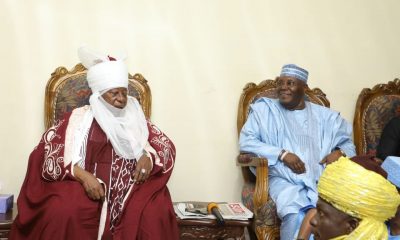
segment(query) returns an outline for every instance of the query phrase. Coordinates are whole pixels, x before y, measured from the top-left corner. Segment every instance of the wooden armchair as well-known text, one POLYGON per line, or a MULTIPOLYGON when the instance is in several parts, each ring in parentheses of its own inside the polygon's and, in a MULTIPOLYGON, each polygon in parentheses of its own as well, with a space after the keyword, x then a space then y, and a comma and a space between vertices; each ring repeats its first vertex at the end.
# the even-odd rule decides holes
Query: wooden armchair
MULTIPOLYGON (((45 90, 45 125, 46 129, 53 125, 56 120, 61 119, 64 113, 69 112, 76 108, 89 104, 89 98, 91 94, 91 91, 86 80, 86 68, 81 64, 77 64, 70 72, 64 67, 59 67, 52 73, 45 90)), ((129 75, 129 79, 128 94, 138 99, 144 111, 146 118, 150 118, 151 110, 151 92, 146 79, 140 74, 133 75, 129 75)))
MULTIPOLYGON (((275 203, 270 198, 268 192, 268 159, 258 157, 250 153, 241 153, 237 159, 237 165, 241 166, 244 180, 245 183, 242 190, 242 202, 250 209, 254 212, 254 219, 252 225, 252 231, 256 234, 257 238, 266 240, 279 239, 279 231, 280 221, 277 215, 275 203), (250 166, 256 167, 257 178, 255 177, 249 169, 250 166)), ((257 99, 261 97, 277 98, 276 85, 276 79, 274 80, 266 80, 257 85, 253 83, 246 84, 241 95, 238 110, 237 127, 239 134, 248 116, 249 106, 257 99)), ((323 92, 319 88, 312 89, 306 88, 306 100, 310 101, 317 104, 329 107, 330 103, 323 92)))
POLYGON ((357 100, 353 125, 355 146, 356 146, 357 155, 367 154, 376 155, 376 149, 379 143, 380 137, 384 127, 392 117, 400 115, 400 79, 395 79, 385 84, 377 84, 372 89, 368 88, 364 88, 359 95, 357 100))

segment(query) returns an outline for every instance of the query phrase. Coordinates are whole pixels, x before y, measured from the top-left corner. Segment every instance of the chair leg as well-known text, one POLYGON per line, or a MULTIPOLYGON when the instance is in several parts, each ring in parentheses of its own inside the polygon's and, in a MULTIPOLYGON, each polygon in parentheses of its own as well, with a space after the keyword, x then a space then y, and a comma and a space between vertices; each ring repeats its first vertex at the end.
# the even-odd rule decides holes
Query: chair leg
POLYGON ((266 160, 260 162, 259 166, 256 167, 257 174, 255 191, 253 196, 254 208, 254 219, 255 230, 258 240, 280 240, 280 231, 279 226, 274 226, 266 225, 265 221, 268 214, 268 211, 264 208, 267 203, 268 199, 268 164, 266 160))
POLYGON ((254 229, 253 226, 248 226, 247 229, 250 239, 251 240, 257 240, 257 237, 255 231, 254 233, 254 229))

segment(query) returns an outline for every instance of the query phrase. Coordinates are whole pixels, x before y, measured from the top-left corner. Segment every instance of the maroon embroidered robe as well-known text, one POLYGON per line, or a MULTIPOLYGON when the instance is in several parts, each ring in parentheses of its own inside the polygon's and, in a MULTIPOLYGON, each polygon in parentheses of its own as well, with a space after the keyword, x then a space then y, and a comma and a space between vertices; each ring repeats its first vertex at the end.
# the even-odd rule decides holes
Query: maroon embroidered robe
MULTIPOLYGON (((106 222, 102 239, 128 240, 133 239, 178 239, 178 230, 170 195, 166 184, 172 172, 175 155, 175 147, 168 137, 163 134, 156 126, 148 121, 149 136, 148 141, 159 157, 152 155, 152 159, 159 159, 155 161, 150 176, 146 182, 140 185, 134 185, 131 176, 136 166, 136 161, 124 159, 115 154, 111 144, 97 122, 93 120, 87 140, 85 170, 94 174, 106 184, 108 205, 107 209, 106 222)), ((72 164, 64 165, 64 159, 65 137, 70 115, 66 115, 64 119, 58 122, 51 128, 45 132, 39 144, 30 155, 27 173, 17 202, 19 213, 13 224, 9 239, 97 239, 102 205, 100 201, 93 201, 89 199, 80 183, 75 180, 71 173, 72 164)))

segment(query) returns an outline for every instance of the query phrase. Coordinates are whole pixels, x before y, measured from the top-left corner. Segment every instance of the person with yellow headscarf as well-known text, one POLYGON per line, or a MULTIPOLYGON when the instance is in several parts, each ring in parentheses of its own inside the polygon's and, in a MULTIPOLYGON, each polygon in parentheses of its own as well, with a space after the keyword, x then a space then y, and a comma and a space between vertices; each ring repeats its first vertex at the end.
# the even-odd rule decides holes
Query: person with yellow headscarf
POLYGON ((379 171, 374 171, 368 170, 359 164, 345 157, 341 157, 338 161, 328 165, 326 169, 323 173, 318 184, 319 199, 317 205, 317 214, 311 219, 311 223, 315 240, 333 239, 338 240, 344 239, 349 240, 374 239, 379 240, 388 239, 388 233, 385 221, 394 216, 400 203, 400 196, 397 191, 395 186, 388 181, 379 171))

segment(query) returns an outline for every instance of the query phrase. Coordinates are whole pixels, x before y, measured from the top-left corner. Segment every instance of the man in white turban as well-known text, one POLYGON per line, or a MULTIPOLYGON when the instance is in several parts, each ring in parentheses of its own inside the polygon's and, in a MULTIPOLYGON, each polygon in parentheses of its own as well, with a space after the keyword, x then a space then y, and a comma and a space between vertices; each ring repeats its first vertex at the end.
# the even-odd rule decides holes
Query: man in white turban
POLYGON ((31 154, 27 174, 18 199, 19 214, 14 222, 11 233, 11 239, 159 239, 178 239, 178 229, 170 195, 166 184, 172 172, 175 156, 175 147, 169 138, 155 126, 146 119, 138 101, 127 94, 128 82, 128 71, 123 59, 117 59, 98 54, 84 47, 79 49, 78 54, 83 64, 87 69, 87 82, 92 91, 89 105, 74 110, 45 132, 39 144, 31 154))

